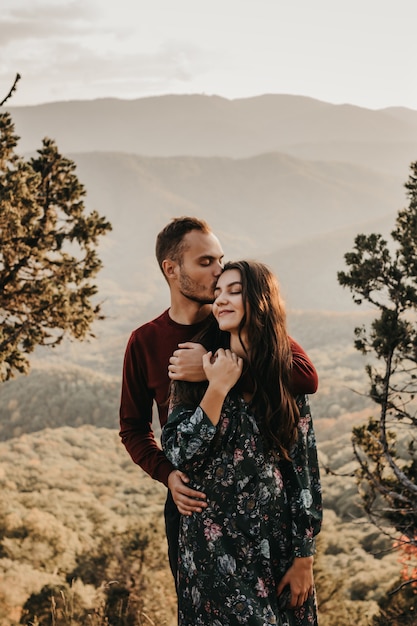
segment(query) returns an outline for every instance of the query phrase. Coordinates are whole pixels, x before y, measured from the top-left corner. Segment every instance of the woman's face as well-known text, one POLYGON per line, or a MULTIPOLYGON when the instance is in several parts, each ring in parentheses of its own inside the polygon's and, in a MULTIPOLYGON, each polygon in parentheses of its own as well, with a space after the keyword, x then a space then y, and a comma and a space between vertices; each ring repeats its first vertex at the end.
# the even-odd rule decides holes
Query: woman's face
POLYGON ((213 313, 221 330, 233 333, 238 331, 240 323, 244 315, 245 309, 242 296, 242 284, 240 271, 236 269, 231 269, 223 272, 218 279, 214 292, 213 313))

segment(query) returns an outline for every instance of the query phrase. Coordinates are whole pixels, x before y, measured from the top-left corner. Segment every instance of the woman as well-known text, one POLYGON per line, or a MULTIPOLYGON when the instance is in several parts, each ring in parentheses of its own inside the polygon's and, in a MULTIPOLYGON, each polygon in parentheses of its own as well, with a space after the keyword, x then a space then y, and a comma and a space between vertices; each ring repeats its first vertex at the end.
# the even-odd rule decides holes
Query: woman
POLYGON ((203 364, 207 379, 205 390, 193 383, 174 384, 170 416, 162 434, 163 450, 174 466, 188 473, 192 486, 206 493, 208 506, 200 513, 182 517, 179 540, 178 587, 179 626, 305 626, 318 623, 312 570, 315 538, 321 523, 321 491, 314 434, 307 399, 303 396, 293 397, 290 386, 292 357, 286 326, 285 313, 276 278, 262 263, 242 261, 226 264, 217 284, 213 309, 220 330, 219 343, 205 355, 203 364))

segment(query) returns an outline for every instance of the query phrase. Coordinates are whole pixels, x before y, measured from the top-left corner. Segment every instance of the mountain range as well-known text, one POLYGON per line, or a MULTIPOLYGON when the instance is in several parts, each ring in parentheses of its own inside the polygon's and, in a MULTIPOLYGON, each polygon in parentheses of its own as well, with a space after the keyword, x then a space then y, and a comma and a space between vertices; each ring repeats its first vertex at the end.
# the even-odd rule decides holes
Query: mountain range
POLYGON ((286 95, 267 95, 235 100, 203 95, 169 95, 131 100, 110 99, 60 102, 28 107, 10 107, 20 140, 18 150, 28 155, 41 146, 42 137, 54 138, 61 152, 76 161, 78 177, 87 189, 87 208, 96 209, 113 223, 113 231, 102 243, 100 253, 105 265, 99 279, 106 295, 118 293, 132 294, 143 293, 161 303, 166 302, 167 294, 153 255, 156 234, 173 215, 192 214, 206 218, 220 238, 228 259, 250 257, 269 262, 280 278, 289 308, 344 311, 352 309, 351 298, 337 284, 337 271, 344 268, 343 254, 352 249, 355 235, 360 232, 388 232, 393 228, 397 211, 406 204, 404 187, 410 163, 417 159, 417 111, 403 108, 372 110, 349 105, 335 105, 305 97, 286 95))
POLYGON ((321 158, 334 160, 359 159, 364 163, 371 156, 370 164, 378 153, 373 149, 378 146, 380 154, 392 152, 393 162, 397 163, 401 153, 409 160, 417 145, 417 111, 396 107, 379 110, 371 110, 347 104, 336 105, 306 97, 281 94, 272 94, 250 98, 230 100, 217 96, 195 95, 168 95, 129 100, 112 99, 60 102, 24 107, 11 107, 18 132, 22 138, 21 148, 25 151, 35 150, 43 136, 54 137, 64 152, 117 151, 152 156, 224 156, 240 158, 267 152, 283 152, 306 158, 321 158))

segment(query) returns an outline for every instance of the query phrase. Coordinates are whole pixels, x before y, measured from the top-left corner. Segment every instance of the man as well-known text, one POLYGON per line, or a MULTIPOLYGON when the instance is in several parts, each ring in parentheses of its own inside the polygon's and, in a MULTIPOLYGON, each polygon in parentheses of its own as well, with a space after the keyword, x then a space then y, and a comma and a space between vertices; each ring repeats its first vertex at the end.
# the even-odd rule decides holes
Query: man
MULTIPOLYGON (((223 252, 219 241, 205 221, 192 217, 174 218, 157 236, 156 249, 157 260, 170 289, 170 307, 158 317, 132 332, 127 345, 124 362, 120 410, 120 434, 122 441, 133 460, 152 477, 169 488, 165 508, 165 521, 171 570, 176 579, 179 514, 188 515, 200 512, 205 505, 205 495, 187 487, 188 477, 173 467, 157 444, 152 428, 152 405, 156 402, 161 428, 166 424, 170 378, 197 381, 203 379, 202 356, 206 350, 200 345, 189 341, 212 322, 211 305, 217 279, 222 272, 223 252)), ((293 360, 293 388, 299 393, 315 393, 318 384, 317 375, 314 367, 301 347, 292 340, 293 360)))

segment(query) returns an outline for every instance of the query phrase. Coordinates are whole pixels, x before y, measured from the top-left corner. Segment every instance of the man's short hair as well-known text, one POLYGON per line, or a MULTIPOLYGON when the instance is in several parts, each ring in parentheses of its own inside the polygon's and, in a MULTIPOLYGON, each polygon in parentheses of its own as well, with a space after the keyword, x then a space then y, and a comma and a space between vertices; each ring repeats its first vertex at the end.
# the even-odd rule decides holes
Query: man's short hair
POLYGON ((212 232, 207 222, 199 218, 183 216, 184 217, 173 218, 171 222, 166 225, 159 233, 156 240, 156 258, 161 269, 163 272, 162 264, 164 260, 168 258, 176 262, 180 262, 184 248, 183 241, 185 235, 193 230, 197 230, 206 234, 212 232))

